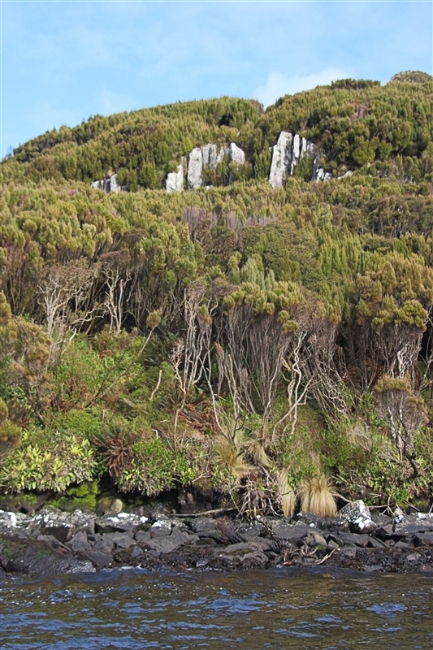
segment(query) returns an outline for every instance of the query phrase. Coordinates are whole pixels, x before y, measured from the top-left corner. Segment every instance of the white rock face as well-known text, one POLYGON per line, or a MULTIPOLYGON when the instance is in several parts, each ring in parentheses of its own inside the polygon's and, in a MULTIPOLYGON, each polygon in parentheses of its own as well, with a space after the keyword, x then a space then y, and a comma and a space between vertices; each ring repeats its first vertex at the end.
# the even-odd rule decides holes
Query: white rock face
POLYGON ((245 163, 245 152, 239 147, 234 143, 232 142, 230 145, 229 152, 230 160, 240 165, 246 164, 245 163))
POLYGON ((216 169, 218 156, 217 151, 217 146, 214 144, 207 144, 200 149, 202 150, 203 166, 205 168, 209 168, 212 170, 216 169))
POLYGON ((287 176, 293 175, 296 164, 305 156, 313 159, 315 151, 315 144, 296 134, 293 137, 290 133, 282 131, 279 136, 277 144, 272 147, 272 158, 269 181, 273 188, 282 187, 284 180, 287 176))
POLYGON ((349 177, 353 174, 353 171, 349 170, 346 173, 339 177, 338 176, 338 180, 349 177))
POLYGON ((182 165, 178 165, 177 172, 172 172, 167 175, 166 184, 166 192, 181 192, 184 188, 184 174, 182 165))
POLYGON ((188 168, 187 177, 188 189, 196 189, 200 188, 202 184, 202 180, 201 176, 203 168, 203 156, 201 148, 197 147, 190 152, 188 159, 188 168))
POLYGON ((269 178, 269 182, 273 188, 282 187, 284 178, 290 173, 292 144, 292 136, 290 133, 282 131, 279 136, 277 144, 272 147, 272 160, 269 178))
POLYGON ((294 168, 300 159, 301 147, 301 140, 299 136, 300 135, 295 134, 293 140, 293 144, 291 162, 291 173, 293 176, 294 168))
POLYGON ((324 170, 320 165, 320 159, 318 155, 314 160, 312 180, 317 182, 330 180, 332 178, 332 174, 329 173, 324 170))
POLYGON ((103 179, 95 181, 90 186, 95 189, 100 189, 108 193, 113 192, 118 194, 121 190, 121 186, 119 186, 117 179, 117 174, 115 174, 110 177, 107 177, 103 179))

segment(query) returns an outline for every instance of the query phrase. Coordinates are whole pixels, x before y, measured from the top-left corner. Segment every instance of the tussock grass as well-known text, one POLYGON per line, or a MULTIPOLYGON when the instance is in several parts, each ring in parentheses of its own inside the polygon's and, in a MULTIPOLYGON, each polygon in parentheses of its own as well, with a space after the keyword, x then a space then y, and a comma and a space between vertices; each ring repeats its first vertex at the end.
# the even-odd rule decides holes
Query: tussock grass
POLYGON ((331 517, 336 515, 337 509, 336 503, 333 494, 330 489, 329 485, 329 481, 325 476, 321 476, 310 478, 305 480, 302 485, 300 494, 301 498, 301 509, 303 512, 316 514, 322 517, 331 517))
POLYGON ((276 472, 276 479, 278 494, 278 499, 281 505, 282 512, 285 517, 292 517, 294 512, 296 503, 296 496, 293 489, 288 482, 287 473, 287 469, 283 469, 276 472))

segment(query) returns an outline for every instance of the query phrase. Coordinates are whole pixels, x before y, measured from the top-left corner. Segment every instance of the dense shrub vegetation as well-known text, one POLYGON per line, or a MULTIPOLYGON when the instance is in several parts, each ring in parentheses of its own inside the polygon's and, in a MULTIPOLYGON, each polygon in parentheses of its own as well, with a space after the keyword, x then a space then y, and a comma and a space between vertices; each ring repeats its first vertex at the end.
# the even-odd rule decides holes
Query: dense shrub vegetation
POLYGON ((76 127, 49 132, 19 147, 0 167, 0 485, 5 491, 44 490, 59 492, 76 483, 108 475, 119 490, 153 495, 181 485, 216 489, 231 493, 242 511, 273 507, 289 512, 288 493, 332 482, 342 495, 402 504, 432 495, 433 455, 430 419, 432 375, 433 236, 433 83, 421 73, 400 73, 388 84, 350 79, 281 99, 265 111, 257 102, 230 98, 184 103, 104 117, 97 116, 76 127), (224 165, 209 180, 214 188, 167 194, 162 188, 165 177, 195 145, 235 141, 247 154, 247 167, 229 187, 224 165), (268 184, 270 149, 283 129, 313 139, 333 180, 322 183, 307 182, 309 171, 302 169, 278 191, 268 184), (90 188, 90 182, 114 171, 128 191, 110 195, 90 188), (349 178, 338 178, 347 168, 356 172, 349 178))

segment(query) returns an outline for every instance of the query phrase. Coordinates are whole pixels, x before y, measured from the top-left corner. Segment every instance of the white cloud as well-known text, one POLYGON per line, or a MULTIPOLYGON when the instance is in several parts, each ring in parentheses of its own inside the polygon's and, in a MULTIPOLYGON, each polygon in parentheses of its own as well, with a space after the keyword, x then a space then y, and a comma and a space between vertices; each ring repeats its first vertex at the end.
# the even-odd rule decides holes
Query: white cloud
POLYGON ((350 77, 353 73, 348 69, 340 68, 328 67, 318 72, 305 75, 299 75, 287 76, 279 72, 272 72, 269 74, 265 84, 256 88, 253 95, 265 106, 272 104, 279 98, 287 94, 294 94, 303 91, 312 89, 319 85, 326 85, 338 79, 350 77))

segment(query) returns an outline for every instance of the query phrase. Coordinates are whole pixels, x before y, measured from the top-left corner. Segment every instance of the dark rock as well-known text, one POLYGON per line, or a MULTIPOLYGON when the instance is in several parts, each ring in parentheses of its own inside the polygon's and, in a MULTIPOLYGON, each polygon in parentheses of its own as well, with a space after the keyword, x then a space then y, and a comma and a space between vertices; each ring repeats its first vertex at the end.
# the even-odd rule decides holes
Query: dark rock
POLYGON ((150 531, 148 531, 138 530, 134 535, 135 540, 138 544, 143 545, 144 545, 151 540, 150 531))
POLYGON ((354 547, 347 547, 340 549, 339 554, 339 555, 347 559, 352 559, 356 558, 357 554, 357 549, 354 547))
MULTIPOLYGON (((412 548, 411 544, 408 543, 401 540, 397 542, 396 542, 394 546, 394 548, 399 549, 407 549, 412 548)), ((382 546, 385 546, 385 543, 383 543, 382 546)), ((372 537, 371 540, 376 539, 372 537)))
POLYGON ((0 563, 4 570, 8 572, 42 576, 42 577, 67 573, 90 572, 95 570, 92 564, 88 561, 79 560, 74 557, 70 553, 53 549, 45 542, 32 539, 21 539, 14 537, 5 537, 0 536, 0 563))
POLYGON ((417 533, 414 537, 414 542, 415 546, 432 545, 433 545, 433 531, 428 531, 430 532, 417 533))
POLYGON ((241 536, 245 541, 261 536, 265 536, 268 532, 266 526, 262 523, 258 521, 255 521, 251 523, 241 523, 237 528, 237 534, 241 536))
POLYGON ((352 533, 341 532, 338 536, 344 544, 346 546, 351 546, 366 547, 368 544, 369 538, 367 535, 352 533))
POLYGON ((382 548, 385 546, 383 542, 376 538, 371 536, 368 536, 368 547, 375 548, 382 548))
POLYGON ((113 559, 111 555, 97 550, 91 550, 86 553, 85 556, 92 564, 96 570, 100 570, 112 566, 113 559))
POLYGON ((340 548, 340 545, 333 539, 329 539, 328 544, 327 544, 329 549, 331 550, 335 550, 340 548))
POLYGON ((103 541, 107 540, 117 549, 126 549, 135 544, 134 540, 131 535, 126 532, 123 533, 117 532, 115 533, 108 533, 103 536, 103 541))
POLYGON ((145 525, 148 520, 147 517, 142 516, 140 517, 136 515, 121 512, 116 515, 106 515, 100 518, 95 521, 95 531, 99 533, 130 532, 137 530, 145 525))
MULTIPOLYGON (((170 537, 160 537, 158 538, 151 538, 149 541, 145 543, 145 547, 153 551, 158 555, 164 554, 171 553, 177 549, 182 545, 179 541, 170 537)), ((140 545, 143 546, 143 544, 140 545)))
POLYGON ((433 533, 433 521, 430 519, 421 519, 416 517, 408 516, 400 523, 396 523, 378 527, 374 532, 374 536, 384 540, 391 539, 397 541, 404 538, 412 538, 417 534, 431 531, 433 533))
POLYGON ((393 523, 393 518, 387 515, 373 511, 372 513, 371 511, 371 517, 374 522, 377 526, 385 526, 393 523))
POLYGON ((273 535, 282 540, 289 541, 294 544, 298 543, 299 541, 309 533, 314 531, 319 532, 310 526, 301 524, 297 525, 290 525, 280 522, 273 525, 272 530, 273 535))
POLYGON ((70 549, 58 540, 58 539, 51 535, 41 535, 43 534, 36 536, 36 540, 44 542, 50 545, 52 548, 57 549, 65 550, 69 552, 71 550, 70 549))
POLYGON ((132 561, 136 561, 142 558, 143 556, 143 551, 140 547, 136 546, 135 545, 131 553, 131 559, 132 561))
POLYGON ((327 541, 319 532, 315 531, 310 531, 303 539, 304 543, 305 543, 309 546, 315 546, 322 547, 326 549, 327 545, 327 541))
POLYGON ((221 533, 216 523, 216 520, 205 517, 201 517, 193 519, 189 520, 189 525, 192 531, 197 534, 201 538, 205 538, 210 537, 214 539, 219 541, 221 537, 221 533))
POLYGON ((317 527, 324 531, 337 532, 341 531, 348 532, 349 530, 349 525, 348 521, 343 518, 335 517, 331 517, 327 518, 322 518, 318 520, 317 527))
POLYGON ((70 526, 63 524, 57 525, 44 525, 41 529, 45 535, 49 535, 54 537, 60 542, 64 544, 69 541, 72 537, 75 531, 75 526, 70 526))
POLYGON ((151 538, 155 538, 164 537, 170 536, 172 530, 172 526, 170 521, 165 519, 159 519, 151 526, 150 530, 150 534, 151 538))
POLYGON ((184 544, 189 544, 197 542, 199 540, 199 536, 190 532, 183 531, 176 527, 174 527, 171 532, 170 538, 172 541, 176 541, 183 545, 184 544))
POLYGON ((294 517, 294 521, 298 523, 304 524, 310 526, 312 523, 315 528, 321 528, 321 523, 323 518, 316 514, 312 513, 308 513, 300 512, 294 517))
POLYGON ((78 531, 67 544, 67 546, 73 553, 77 553, 84 552, 90 550, 90 545, 87 539, 86 533, 82 531, 78 531))

